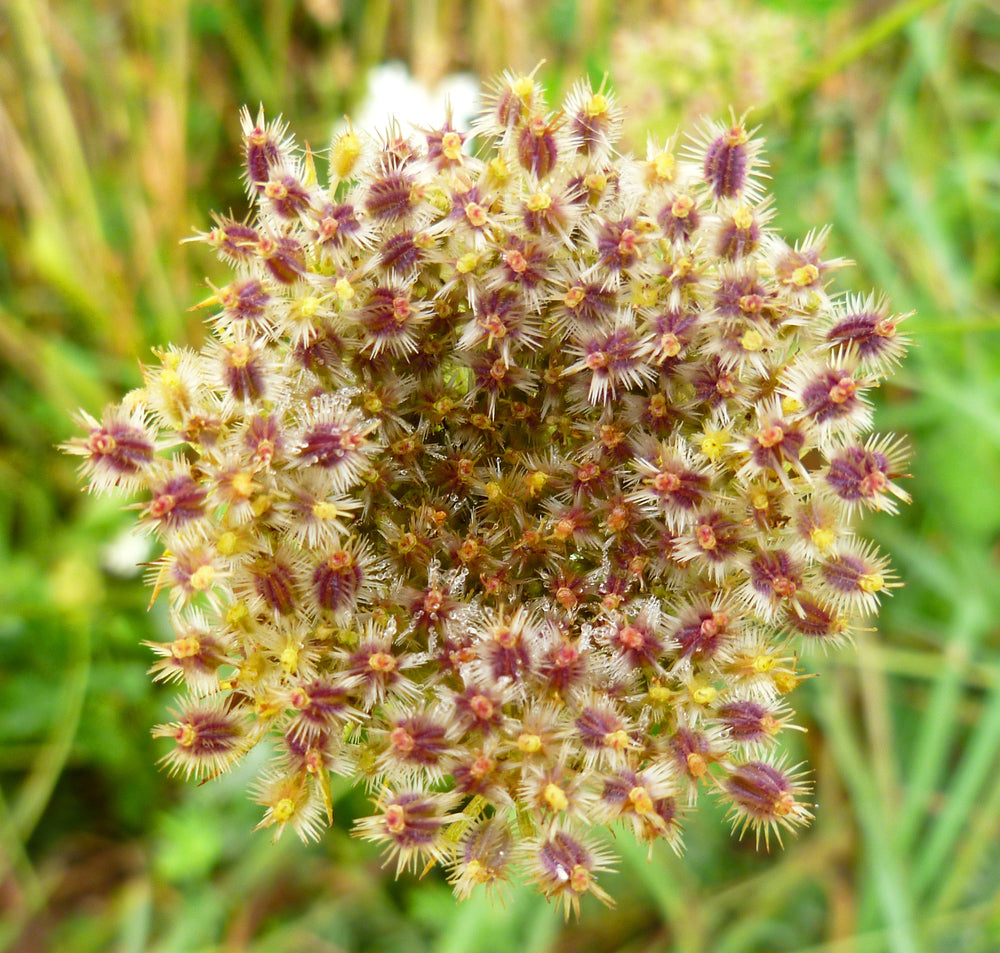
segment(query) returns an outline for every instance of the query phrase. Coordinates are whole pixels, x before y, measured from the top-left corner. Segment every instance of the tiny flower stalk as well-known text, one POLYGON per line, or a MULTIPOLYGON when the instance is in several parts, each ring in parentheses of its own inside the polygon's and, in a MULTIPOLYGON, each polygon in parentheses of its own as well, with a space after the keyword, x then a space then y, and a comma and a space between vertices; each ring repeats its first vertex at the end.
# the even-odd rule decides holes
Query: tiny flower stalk
POLYGON ((589 828, 604 824, 679 850, 685 819, 706 794, 723 801, 736 832, 769 840, 810 820, 809 782, 781 753, 800 649, 846 642, 898 583, 884 555, 853 533, 856 516, 905 503, 906 449, 896 437, 871 435, 871 393, 899 361, 907 342, 884 298, 832 294, 831 276, 845 262, 824 257, 825 230, 792 247, 774 230, 761 141, 742 119, 707 124, 683 147, 651 141, 645 158, 615 151, 622 112, 610 90, 578 83, 559 112, 550 112, 535 76, 502 76, 476 122, 477 156, 450 125, 405 136, 396 125, 376 140, 350 129, 329 149, 327 179, 280 122, 243 112, 244 178, 252 212, 243 222, 220 216, 202 238, 233 271, 232 280, 201 303, 213 338, 203 349, 169 348, 143 370, 144 385, 97 418, 82 414, 83 435, 68 443, 91 490, 139 493, 138 522, 163 544, 148 581, 169 600, 175 640, 154 644, 153 677, 185 690, 174 720, 157 728, 169 770, 201 781, 225 772, 266 739, 272 752, 252 790, 264 810, 260 826, 315 839, 331 818, 330 774, 356 779, 373 795, 373 814, 355 822, 357 835, 380 844, 399 873, 443 864, 459 897, 521 877, 571 913, 586 895, 612 902, 600 880, 615 859, 589 828))

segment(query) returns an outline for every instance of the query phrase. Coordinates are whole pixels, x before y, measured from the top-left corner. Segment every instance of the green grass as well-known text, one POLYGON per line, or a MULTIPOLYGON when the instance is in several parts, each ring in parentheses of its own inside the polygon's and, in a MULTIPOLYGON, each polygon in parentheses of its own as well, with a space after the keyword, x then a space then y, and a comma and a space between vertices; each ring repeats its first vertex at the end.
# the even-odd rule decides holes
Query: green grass
MULTIPOLYGON (((917 343, 877 413, 878 428, 907 434, 915 449, 911 506, 899 517, 867 524, 905 581, 857 647, 804 660, 819 675, 793 696, 819 803, 813 828, 767 856, 730 840, 710 809, 688 826, 685 857, 629 850, 606 886, 620 901, 613 912, 586 903, 581 924, 567 924, 531 892, 514 891, 503 909, 478 899, 457 906, 439 874, 393 882, 370 849, 345 833, 365 798, 346 787, 336 793, 337 824, 319 847, 249 833, 257 819, 240 777, 184 788, 158 773, 147 727, 161 719, 170 698, 147 683, 148 653, 138 644, 167 625, 139 582, 102 571, 102 549, 130 523, 112 504, 80 495, 72 465, 52 448, 72 432, 69 414, 82 406, 94 411, 138 381, 137 364, 155 343, 199 340, 201 318, 188 311, 218 267, 199 246, 178 244, 217 210, 244 208, 237 173, 238 107, 263 101, 318 147, 361 92, 369 65, 401 57, 428 80, 458 66, 488 78, 506 65, 530 68, 544 56, 546 81, 558 85, 585 70, 629 88, 637 64, 622 57, 612 0, 542 3, 402 2, 135 4, 7 0, 0 17, 0 574, 0 951, 341 951, 715 953, 988 953, 1000 947, 1000 565, 1000 9, 995 2, 897 2, 872 15, 865 3, 757 4, 789 25, 780 78, 753 114, 767 136, 780 229, 793 238, 830 222, 832 252, 857 261, 839 286, 888 291, 917 343), (501 8, 510 17, 503 32, 493 25, 501 8)), ((670 88, 691 64, 683 57, 657 63, 654 50, 639 79, 670 88)), ((747 26, 739 35, 751 69, 768 69, 772 52, 747 26)), ((650 29, 657 4, 636 3, 629 21, 650 29)), ((740 88, 722 85, 717 113, 739 102, 740 88)), ((732 57, 732 29, 714 41, 732 57)))

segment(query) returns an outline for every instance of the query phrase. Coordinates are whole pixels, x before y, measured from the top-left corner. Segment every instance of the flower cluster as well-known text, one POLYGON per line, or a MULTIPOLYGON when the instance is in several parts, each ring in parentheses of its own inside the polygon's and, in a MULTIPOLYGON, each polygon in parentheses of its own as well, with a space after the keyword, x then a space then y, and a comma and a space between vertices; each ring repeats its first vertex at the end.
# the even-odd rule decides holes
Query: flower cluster
POLYGON ((398 870, 446 865, 458 896, 520 875, 570 912, 587 892, 611 902, 596 880, 613 859, 588 830, 621 825, 642 842, 678 845, 684 817, 706 793, 727 805, 734 829, 768 837, 809 821, 808 784, 779 751, 800 646, 840 644, 896 583, 884 557, 850 529, 859 511, 896 509, 907 452, 893 437, 870 436, 871 394, 906 344, 883 298, 828 295, 830 273, 845 262, 823 258, 824 232, 791 247, 772 229, 760 142, 742 122, 708 123, 685 145, 651 140, 644 160, 615 152, 621 113, 610 91, 578 83, 558 112, 549 112, 534 76, 504 75, 490 91, 474 129, 479 156, 451 124, 405 136, 396 125, 373 141, 348 130, 332 143, 326 181, 278 122, 244 112, 244 178, 254 211, 245 221, 221 215, 202 237, 232 269, 232 280, 203 302, 213 334, 204 349, 163 349, 143 383, 71 443, 92 489, 143 491, 138 520, 164 544, 148 582, 168 595, 176 638, 155 644, 154 677, 184 687, 174 720, 154 731, 172 743, 166 766, 196 780, 219 775, 267 739, 272 754, 253 792, 265 811, 260 825, 315 838, 331 817, 330 773, 362 780, 376 805, 355 831, 383 846, 398 870))

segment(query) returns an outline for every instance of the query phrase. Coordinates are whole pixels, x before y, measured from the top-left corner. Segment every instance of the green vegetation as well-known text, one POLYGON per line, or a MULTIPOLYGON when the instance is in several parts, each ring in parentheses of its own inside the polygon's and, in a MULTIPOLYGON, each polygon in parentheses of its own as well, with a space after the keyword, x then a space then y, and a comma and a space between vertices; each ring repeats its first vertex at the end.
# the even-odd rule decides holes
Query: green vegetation
POLYGON ((694 15, 695 3, 630 3, 627 23, 612 0, 402 3, 397 0, 174 4, 6 0, 0 17, 0 626, 0 951, 347 951, 780 953, 987 953, 1000 947, 1000 568, 1000 9, 995 2, 717 4, 718 16, 694 15), (260 101, 318 149, 328 144, 332 124, 359 101, 370 64, 400 58, 427 83, 458 67, 488 78, 506 66, 529 69, 542 58, 552 101, 583 70, 598 82, 605 70, 629 106, 630 89, 673 89, 670 107, 639 95, 636 128, 691 119, 681 97, 722 116, 752 88, 763 101, 749 116, 766 137, 779 227, 790 240, 825 222, 833 226, 829 251, 858 263, 838 274, 838 287, 887 291, 916 343, 876 412, 877 430, 907 434, 914 449, 912 503, 896 518, 866 523, 905 582, 855 647, 803 659, 818 675, 793 696, 819 803, 813 825, 768 855, 728 840, 719 817, 704 809, 686 828, 684 858, 617 845, 620 873, 601 878, 619 905, 609 912, 587 899, 580 924, 568 924, 531 891, 514 891, 503 909, 478 898, 457 906, 441 872, 396 881, 380 867, 376 849, 347 836, 352 820, 371 811, 363 790, 333 790, 336 826, 317 847, 249 832, 259 818, 240 774, 200 787, 175 783, 154 767, 164 750, 147 728, 165 719, 168 695, 145 677, 153 658, 140 640, 166 638, 165 606, 146 611, 147 589, 107 568, 121 554, 132 517, 108 500, 80 496, 74 463, 53 448, 75 432, 69 415, 82 406, 94 412, 136 383, 153 344, 202 341, 203 279, 226 280, 206 248, 178 242, 210 224, 208 211, 246 208, 238 179, 239 106, 260 101), (666 17, 668 34, 692 39, 661 55, 635 46, 666 17), (708 104, 699 95, 706 62, 721 79, 708 104))

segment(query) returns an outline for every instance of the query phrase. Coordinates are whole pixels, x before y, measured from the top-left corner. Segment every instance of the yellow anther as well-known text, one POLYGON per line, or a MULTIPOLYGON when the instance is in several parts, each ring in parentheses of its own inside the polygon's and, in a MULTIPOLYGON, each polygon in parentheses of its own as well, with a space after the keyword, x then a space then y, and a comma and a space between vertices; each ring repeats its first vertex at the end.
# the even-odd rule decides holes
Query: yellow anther
POLYGON ((740 339, 740 345, 743 350, 750 352, 755 352, 760 351, 764 343, 764 339, 760 332, 753 328, 751 328, 744 333, 740 339))
POLYGON ((234 475, 230 482, 231 487, 234 493, 239 496, 245 498, 249 498, 252 494, 255 487, 252 474, 246 471, 241 471, 234 475))
POLYGON ((310 319, 316 315, 320 308, 320 302, 315 296, 308 296, 299 301, 298 308, 300 314, 303 318, 310 319))
POLYGON ((759 674, 763 674, 769 672, 774 669, 776 665, 776 661, 774 657, 762 654, 753 658, 751 663, 753 671, 759 674))
POLYGON ((199 639, 195 636, 187 636, 176 639, 171 645, 171 655, 176 659, 182 659, 191 658, 198 655, 201 649, 201 644, 199 639))
POLYGON ((707 457, 713 462, 722 454, 728 443, 728 435, 725 431, 717 430, 713 430, 705 433, 700 446, 701 453, 707 457))
POLYGON ((331 149, 331 171, 337 178, 345 178, 351 174, 361 154, 361 140, 352 128, 337 138, 331 149))
POLYGON ((527 206, 530 211, 534 212, 543 211, 549 209, 552 201, 550 194, 543 192, 535 192, 527 199, 527 206))
POLYGON ((215 577, 215 570, 213 566, 205 564, 199 567, 190 577, 190 584, 192 589, 199 591, 203 591, 209 588, 213 584, 215 577))
POLYGON ((461 256, 456 263, 456 271, 461 274, 467 274, 473 271, 479 263, 479 256, 472 251, 461 256))
POLYGON ((814 284, 819 279, 819 270, 816 265, 810 263, 799 267, 794 270, 788 282, 798 287, 806 287, 814 284))
POLYGON ((877 572, 869 572, 861 575, 858 580, 858 585, 861 590, 867 593, 874 593, 883 589, 885 584, 883 576, 877 572))
POLYGON ((753 215, 751 210, 747 206, 742 206, 735 211, 733 217, 733 221, 737 228, 743 231, 749 230, 753 223, 753 215))
POLYGON ((520 751, 527 754, 533 754, 538 752, 542 746, 542 740, 539 735, 528 732, 523 732, 518 738, 516 743, 520 751))
POLYGON ((637 814, 646 814, 652 812, 654 806, 648 791, 643 786, 636 786, 629 790, 628 799, 637 814))
POLYGON ((300 653, 299 647, 290 643, 284 647, 280 654, 280 662, 285 672, 290 674, 296 672, 298 669, 300 653))
POLYGON ((462 151, 462 143, 461 136, 456 132, 448 132, 442 138, 442 153, 449 159, 453 161, 460 159, 462 151))
POLYGON ((554 783, 548 783, 545 788, 543 794, 543 798, 549 806, 555 812, 559 812, 564 810, 568 807, 569 803, 568 799, 564 791, 554 783))
POLYGON ((832 529, 825 527, 817 527, 810 531, 810 540, 815 547, 821 551, 827 550, 836 540, 836 533, 832 529))
POLYGON ((518 97, 523 100, 529 100, 533 93, 534 86, 534 82, 531 76, 519 76, 511 84, 511 91, 518 97))
POLYGON ((716 689, 711 685, 694 683, 690 687, 690 693, 692 698, 696 704, 704 706, 710 705, 715 699, 718 693, 716 689))
POLYGON ((653 159, 651 163, 655 174, 657 178, 667 181, 671 181, 674 179, 676 167, 676 159, 672 153, 665 151, 660 151, 653 159))
POLYGON ((341 302, 346 302, 352 299, 355 295, 355 291, 352 285, 347 279, 342 277, 335 282, 334 291, 341 302))
POLYGON ((313 515, 318 519, 323 520, 330 520, 335 519, 339 516, 344 515, 334 503, 330 501, 317 501, 312 508, 313 515))

